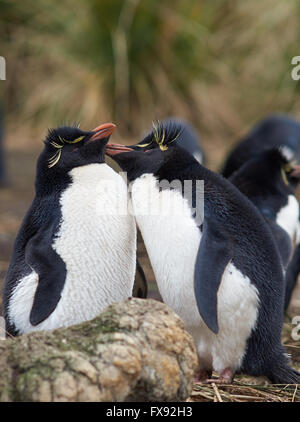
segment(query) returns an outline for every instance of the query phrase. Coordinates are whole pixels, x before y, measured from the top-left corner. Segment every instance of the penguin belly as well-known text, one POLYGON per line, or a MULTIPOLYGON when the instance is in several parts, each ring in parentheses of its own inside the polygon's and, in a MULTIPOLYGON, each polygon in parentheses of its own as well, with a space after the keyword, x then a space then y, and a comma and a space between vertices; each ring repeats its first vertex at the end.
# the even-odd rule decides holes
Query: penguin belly
POLYGON ((200 369, 211 369, 220 372, 227 368, 237 370, 241 365, 246 349, 246 343, 255 325, 258 313, 258 292, 255 286, 250 282, 249 278, 245 276, 230 262, 224 272, 218 294, 218 311, 219 331, 216 335, 206 326, 199 313, 194 292, 194 270, 198 248, 201 241, 201 232, 194 219, 187 201, 179 191, 159 189, 157 179, 152 175, 147 174, 142 176, 133 183, 132 192, 132 204, 135 217, 142 234, 145 244, 155 275, 159 290, 165 303, 169 306, 183 319, 186 328, 192 336, 198 351, 200 369))
POLYGON ((38 275, 34 271, 19 280, 12 292, 8 309, 9 318, 20 334, 32 331, 53 329, 73 325, 94 318, 107 306, 115 302, 121 301, 132 295, 136 262, 136 228, 134 218, 127 213, 127 186, 123 179, 106 164, 91 164, 86 166, 78 167, 71 170, 72 183, 61 195, 60 199, 61 213, 61 219, 59 229, 51 246, 66 264, 66 278, 59 302, 49 317, 36 326, 31 325, 29 318, 38 281, 38 275))

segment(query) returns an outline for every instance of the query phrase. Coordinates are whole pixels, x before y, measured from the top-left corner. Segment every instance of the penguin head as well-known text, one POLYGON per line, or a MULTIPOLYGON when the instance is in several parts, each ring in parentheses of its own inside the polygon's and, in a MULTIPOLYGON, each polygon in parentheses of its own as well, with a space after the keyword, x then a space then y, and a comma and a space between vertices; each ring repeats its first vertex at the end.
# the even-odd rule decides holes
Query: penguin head
POLYGON ((91 131, 83 131, 78 127, 62 126, 54 129, 50 129, 44 142, 45 146, 38 160, 38 169, 44 172, 47 172, 53 176, 58 173, 62 173, 67 172, 76 167, 94 163, 104 163, 105 159, 105 147, 111 134, 115 128, 115 124, 110 123, 100 125, 91 131))
POLYGON ((185 151, 176 145, 176 141, 184 128, 183 124, 175 120, 167 120, 169 121, 160 122, 153 124, 153 128, 138 144, 126 146, 123 145, 110 143, 106 145, 106 154, 119 164, 122 170, 126 172, 129 180, 131 181, 146 173, 156 173, 165 162, 170 159, 176 150, 180 149, 185 155, 185 151))
POLYGON ((279 179, 280 183, 285 185, 293 190, 295 190, 300 180, 300 167, 294 159, 294 153, 291 149, 284 145, 277 148, 271 149, 264 152, 261 157, 263 161, 262 160, 261 164, 266 166, 270 171, 270 176, 279 179))
POLYGON ((231 181, 240 188, 245 187, 249 188, 249 180, 256 189, 264 189, 264 186, 277 186, 280 190, 291 191, 295 190, 300 180, 300 166, 293 160, 294 154, 287 146, 282 146, 266 150, 252 157, 241 166, 229 179, 231 181))

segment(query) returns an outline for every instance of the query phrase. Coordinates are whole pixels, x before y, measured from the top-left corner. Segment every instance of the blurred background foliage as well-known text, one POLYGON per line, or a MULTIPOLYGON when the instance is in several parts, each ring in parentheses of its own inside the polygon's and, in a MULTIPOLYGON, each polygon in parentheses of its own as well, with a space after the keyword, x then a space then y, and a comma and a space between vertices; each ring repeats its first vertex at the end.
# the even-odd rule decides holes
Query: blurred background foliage
POLYGON ((8 147, 21 148, 38 145, 47 128, 65 122, 80 121, 83 128, 90 128, 104 121, 113 121, 119 126, 115 137, 135 141, 151 124, 152 120, 174 115, 185 118, 192 122, 200 132, 206 147, 218 155, 219 146, 229 148, 253 123, 272 112, 287 112, 300 118, 299 84, 291 79, 291 57, 300 54, 300 1, 294 0, 109 0, 0 0, 0 54, 7 60, 7 80, 0 82, 1 95, 7 114, 8 147))

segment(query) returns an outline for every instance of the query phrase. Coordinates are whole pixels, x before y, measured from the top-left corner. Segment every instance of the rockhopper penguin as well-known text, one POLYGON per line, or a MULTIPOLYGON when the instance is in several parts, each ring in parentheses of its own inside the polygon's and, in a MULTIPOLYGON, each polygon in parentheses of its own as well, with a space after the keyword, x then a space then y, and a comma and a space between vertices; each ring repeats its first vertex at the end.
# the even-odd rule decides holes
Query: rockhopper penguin
MULTIPOLYGON (((280 147, 289 162, 291 159, 296 162, 300 163, 300 123, 288 115, 280 114, 267 117, 258 123, 237 145, 228 156, 221 174, 228 178, 233 176, 243 166, 243 171, 247 171, 245 165, 249 160, 254 160, 249 164, 252 168, 258 160, 262 161, 265 153, 280 147)), ((289 235, 295 243, 295 246, 291 261, 289 263, 286 274, 286 284, 285 309, 287 309, 300 271, 300 242, 299 204, 294 194, 298 183, 299 178, 294 171, 294 177, 284 177, 285 170, 283 168, 283 174, 284 180, 291 189, 292 194, 288 196, 288 201, 286 204, 282 200, 276 200, 276 220, 280 220, 279 224, 285 231, 287 227, 289 235), (295 228, 295 213, 298 213, 298 221, 295 228), (281 205, 281 209, 278 209, 278 205, 281 205), (295 237, 295 230, 297 234, 295 237)), ((278 244, 281 243, 281 251, 286 250, 286 241, 279 233, 278 244)), ((269 182, 266 180, 263 184, 266 186, 269 182)), ((262 176, 262 169, 258 172, 262 176)))
POLYGON ((10 265, 6 277, 3 295, 4 315, 8 334, 17 335, 38 330, 46 330, 72 325, 93 318, 109 304, 128 298, 132 293, 136 264, 136 228, 134 218, 127 211, 127 187, 125 181, 105 163, 105 147, 115 126, 111 122, 97 127, 92 131, 84 131, 76 127, 61 127, 50 130, 45 142, 45 146, 38 159, 35 185, 36 193, 32 204, 25 217, 16 239, 10 265))
POLYGON ((275 238, 276 243, 282 258, 284 268, 286 269, 291 258, 293 245, 298 236, 299 224, 299 204, 295 196, 295 190, 299 182, 300 170, 300 166, 293 162, 289 151, 284 147, 267 150, 252 157, 241 166, 229 179, 235 186, 255 204, 270 226, 275 238))
POLYGON ((237 170, 242 165, 251 158, 264 151, 278 147, 284 146, 288 148, 294 156, 294 158, 300 163, 300 123, 291 117, 283 114, 271 115, 259 122, 255 126, 233 149, 228 156, 224 165, 222 172, 223 176, 227 178, 237 170))
MULTIPOLYGON (((300 374, 288 365, 288 358, 281 343, 284 291, 282 265, 271 231, 256 207, 235 187, 227 180, 202 166, 188 153, 174 142, 182 129, 181 125, 170 124, 158 126, 136 146, 108 144, 105 152, 117 161, 129 178, 133 212, 142 234, 163 300, 184 320, 186 327, 193 336, 199 355, 199 379, 209 379, 212 369, 220 374, 219 382, 230 382, 237 371, 256 376, 264 375, 274 383, 300 383, 300 374), (198 226, 194 211, 178 186, 175 189, 173 182, 193 181, 195 186, 197 180, 204 180, 204 220, 202 226, 198 226), (165 182, 161 189, 161 181, 172 183, 168 188, 165 182), (156 208, 160 213, 151 212, 156 208)), ((194 189, 192 205, 194 209, 196 193, 194 189)))

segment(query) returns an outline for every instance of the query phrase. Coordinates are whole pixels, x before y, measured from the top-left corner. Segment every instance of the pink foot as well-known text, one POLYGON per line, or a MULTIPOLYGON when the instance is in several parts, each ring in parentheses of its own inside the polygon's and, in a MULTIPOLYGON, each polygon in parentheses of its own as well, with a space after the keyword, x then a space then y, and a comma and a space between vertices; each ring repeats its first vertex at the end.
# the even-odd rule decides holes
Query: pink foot
POLYGON ((206 380, 207 383, 224 384, 231 384, 233 381, 234 376, 234 372, 229 368, 227 368, 223 370, 220 375, 219 378, 213 379, 211 378, 206 380))
POLYGON ((210 378, 212 376, 212 372, 213 371, 209 370, 200 369, 196 371, 194 375, 194 383, 201 383, 206 382, 206 380, 210 378))

